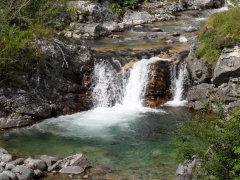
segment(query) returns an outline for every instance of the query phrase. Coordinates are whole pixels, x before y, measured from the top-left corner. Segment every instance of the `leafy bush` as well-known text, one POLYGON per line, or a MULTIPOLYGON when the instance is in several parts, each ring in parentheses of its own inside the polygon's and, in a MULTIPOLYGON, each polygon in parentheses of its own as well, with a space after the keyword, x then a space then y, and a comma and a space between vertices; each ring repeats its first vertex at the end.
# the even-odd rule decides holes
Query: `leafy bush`
MULTIPOLYGON (((140 3, 144 0, 109 0, 110 6, 115 13, 121 16, 128 10, 131 9, 135 9, 139 3, 140 3)), ((102 3, 100 2, 104 2, 104 0, 92 0, 92 1, 102 3)))
MULTIPOLYGON (((186 159, 190 159, 194 155, 198 155, 202 160, 202 170, 205 171, 208 177, 213 177, 224 180, 227 179, 235 179, 239 178, 240 174, 240 114, 240 110, 236 110, 232 115, 231 119, 225 122, 222 117, 217 117, 210 120, 208 118, 198 117, 184 123, 183 123, 179 129, 176 133, 176 141, 178 156, 181 160, 186 159)), ((199 174, 196 172, 198 176, 199 174)))
POLYGON ((240 9, 238 8, 234 8, 230 10, 225 12, 217 13, 211 16, 203 25, 200 30, 199 35, 200 44, 197 50, 197 53, 198 57, 211 62, 216 62, 223 48, 228 46, 232 46, 238 44, 240 41, 240 20, 239 22, 240 16, 240 9))
POLYGON ((13 83, 17 81, 16 71, 21 69, 23 65, 30 62, 37 61, 40 59, 40 55, 39 51, 37 47, 32 43, 38 39, 50 39, 53 37, 53 33, 55 29, 59 28, 57 21, 59 13, 66 11, 64 6, 60 5, 65 1, 63 0, 58 0, 54 2, 50 0, 2 0, 0 4, 0 84, 13 83))

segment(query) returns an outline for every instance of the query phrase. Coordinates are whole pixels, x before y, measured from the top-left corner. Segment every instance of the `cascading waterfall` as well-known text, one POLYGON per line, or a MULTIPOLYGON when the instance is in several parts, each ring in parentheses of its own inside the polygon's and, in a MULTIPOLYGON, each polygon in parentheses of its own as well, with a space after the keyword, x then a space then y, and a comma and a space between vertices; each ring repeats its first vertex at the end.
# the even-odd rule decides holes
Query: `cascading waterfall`
POLYGON ((182 63, 180 64, 175 64, 171 66, 171 78, 172 88, 173 96, 173 100, 166 103, 165 105, 170 106, 183 106, 187 103, 186 102, 183 98, 184 90, 184 86, 187 81, 188 81, 189 77, 189 75, 187 69, 187 65, 186 63, 182 63))
POLYGON ((95 82, 96 84, 93 91, 94 93, 93 101, 95 107, 110 107, 116 105, 120 106, 124 108, 129 109, 141 110, 146 109, 143 104, 145 91, 148 81, 149 70, 149 65, 158 61, 162 60, 166 61, 170 59, 164 59, 155 57, 148 59, 143 59, 135 63, 130 71, 130 75, 129 75, 128 79, 123 79, 127 77, 123 74, 119 76, 115 69, 110 65, 105 62, 101 62, 95 65, 94 76, 95 74, 95 82), (126 81, 128 83, 123 83, 126 81))
POLYGON ((121 101, 122 93, 122 87, 121 89, 122 84, 122 80, 118 75, 116 70, 112 67, 110 63, 105 62, 101 62, 96 64, 95 65, 94 70, 94 74, 95 86, 93 90, 93 101, 94 107, 111 107, 116 103, 121 101))
POLYGON ((142 108, 143 106, 144 96, 146 88, 148 81, 149 70, 149 65, 163 59, 154 57, 150 59, 142 59, 142 60, 135 63, 130 73, 130 76, 126 87, 124 99, 123 100, 122 105, 131 108, 142 108))

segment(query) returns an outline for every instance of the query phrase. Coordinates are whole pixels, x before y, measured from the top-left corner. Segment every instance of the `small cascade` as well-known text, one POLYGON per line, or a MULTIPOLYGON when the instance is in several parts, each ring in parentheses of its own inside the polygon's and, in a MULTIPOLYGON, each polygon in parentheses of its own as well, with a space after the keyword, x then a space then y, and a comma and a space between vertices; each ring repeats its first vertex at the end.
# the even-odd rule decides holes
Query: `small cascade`
POLYGON ((94 76, 95 86, 93 90, 93 103, 94 107, 111 107, 117 103, 121 102, 122 92, 122 87, 121 89, 122 83, 122 78, 119 78, 119 76, 117 72, 112 66, 110 63, 104 61, 99 63, 95 64, 94 71, 94 76))
POLYGON ((145 95, 146 87, 148 82, 149 76, 149 65, 163 59, 153 57, 155 58, 147 59, 142 59, 142 60, 135 63, 130 73, 130 76, 128 82, 126 86, 125 95, 123 100, 122 105, 126 107, 133 108, 131 107, 139 108, 143 107, 144 95, 145 95))
POLYGON ((183 106, 187 103, 186 102, 184 99, 184 92, 185 84, 187 84, 189 77, 189 75, 187 69, 187 65, 186 63, 183 63, 179 64, 175 64, 172 66, 171 67, 171 80, 172 86, 173 100, 166 103, 165 105, 168 106, 183 106))
POLYGON ((148 59, 143 59, 135 63, 130 71, 120 74, 116 71, 110 63, 104 62, 97 63, 95 66, 94 73, 95 86, 93 90, 93 101, 94 107, 110 107, 117 106, 122 108, 135 110, 144 109, 144 98, 146 87, 148 83, 150 67, 149 65, 158 61, 163 60, 170 60, 168 59, 163 59, 156 57, 148 59), (127 77, 125 73, 130 73, 127 77))

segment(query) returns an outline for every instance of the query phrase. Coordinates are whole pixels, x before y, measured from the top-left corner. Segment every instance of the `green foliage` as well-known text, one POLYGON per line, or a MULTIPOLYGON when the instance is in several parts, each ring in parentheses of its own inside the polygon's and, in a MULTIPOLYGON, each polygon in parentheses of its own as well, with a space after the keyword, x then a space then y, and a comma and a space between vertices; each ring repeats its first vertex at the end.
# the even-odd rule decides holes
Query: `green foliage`
POLYGON ((240 9, 238 8, 234 8, 230 10, 225 12, 217 13, 211 16, 203 25, 200 30, 199 35, 200 44, 197 50, 197 53, 198 57, 213 63, 214 62, 216 62, 223 48, 228 46, 232 46, 238 44, 240 41, 240 36, 239 31, 240 33, 240 9))
POLYGON ((44 39, 49 40, 53 37, 53 33, 55 29, 59 29, 61 28, 58 21, 58 17, 61 13, 66 11, 65 6, 63 6, 64 0, 50 1, 52 0, 2 0, 0 4, 0 84, 11 84, 17 81, 17 76, 16 71, 21 70, 24 65, 31 62, 35 62, 40 60, 40 54, 38 49, 33 42, 39 39, 44 39))
POLYGON ((239 178, 240 174, 240 114, 240 110, 236 110, 232 115, 231 119, 225 122, 222 117, 215 117, 210 119, 199 116, 182 124, 179 129, 176 133, 176 142, 179 160, 190 159, 194 155, 198 155, 202 160, 202 169, 206 172, 208 177, 213 177, 224 180, 227 179, 235 179, 239 178))
MULTIPOLYGON (((120 16, 122 16, 127 10, 131 9, 135 9, 139 3, 143 1, 144 0, 109 0, 110 6, 114 12, 120 16)), ((102 3, 100 2, 104 2, 104 0, 93 0, 95 3, 96 1, 102 3)))

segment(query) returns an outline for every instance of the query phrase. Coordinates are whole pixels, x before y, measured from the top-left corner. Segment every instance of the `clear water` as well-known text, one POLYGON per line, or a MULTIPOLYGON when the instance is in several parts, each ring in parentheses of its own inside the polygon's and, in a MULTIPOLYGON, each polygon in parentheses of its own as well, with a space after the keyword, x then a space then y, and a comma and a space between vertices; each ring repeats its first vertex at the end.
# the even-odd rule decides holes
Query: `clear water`
POLYGON ((171 133, 186 116, 186 111, 183 109, 171 108, 165 111, 161 110, 156 110, 153 112, 128 110, 123 107, 115 108, 97 108, 93 110, 68 116, 64 116, 47 120, 33 126, 9 132, 2 133, 0 137, 0 145, 8 150, 15 155, 25 157, 29 156, 38 157, 43 154, 54 155, 61 157, 80 152, 86 154, 89 159, 92 163, 94 167, 101 166, 105 166, 109 168, 115 173, 129 177, 135 177, 145 179, 163 179, 161 178, 173 179, 177 165, 175 161, 175 151, 172 142, 172 135, 171 133))

